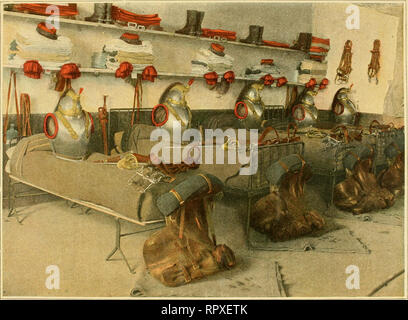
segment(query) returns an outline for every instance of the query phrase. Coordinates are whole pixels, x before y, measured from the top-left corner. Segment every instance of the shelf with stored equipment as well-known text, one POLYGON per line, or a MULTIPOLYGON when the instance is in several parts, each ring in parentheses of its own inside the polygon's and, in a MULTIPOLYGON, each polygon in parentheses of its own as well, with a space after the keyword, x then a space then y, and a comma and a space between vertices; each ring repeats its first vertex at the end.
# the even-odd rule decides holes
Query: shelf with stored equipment
MULTIPOLYGON (((269 50, 273 50, 282 51, 295 54, 305 55, 305 52, 299 50, 282 47, 276 47, 264 45, 260 45, 245 43, 238 41, 229 41, 218 38, 210 38, 195 36, 188 35, 172 32, 153 30, 143 28, 133 27, 131 23, 127 26, 122 26, 114 24, 109 24, 94 22, 90 22, 82 20, 69 19, 65 18, 59 18, 58 21, 59 23, 76 25, 81 26, 92 27, 115 30, 124 31, 129 31, 145 33, 150 34, 170 37, 183 38, 193 40, 209 42, 217 42, 221 43, 254 48, 269 50)), ((47 16, 8 11, 3 11, 3 15, 13 17, 30 19, 40 21, 46 20, 47 16)))
MULTIPOLYGON (((163 72, 157 71, 159 77, 167 78, 171 77, 190 78, 202 78, 203 76, 202 74, 186 73, 179 73, 163 72)), ((96 76, 103 75, 110 75, 115 74, 115 70, 111 69, 103 69, 84 67, 85 68, 79 67, 79 69, 82 73, 86 73, 93 74, 96 76)), ((22 72, 23 67, 18 65, 7 64, 2 66, 3 68, 14 69, 22 72)), ((60 70, 60 67, 48 67, 44 66, 45 74, 52 72, 56 72, 60 70)), ((235 80, 244 81, 256 81, 257 79, 243 77, 235 77, 235 80)), ((287 81, 286 85, 293 86, 306 86, 301 83, 287 81)), ((143 70, 132 72, 131 77, 136 79, 137 74, 141 74, 143 70)))

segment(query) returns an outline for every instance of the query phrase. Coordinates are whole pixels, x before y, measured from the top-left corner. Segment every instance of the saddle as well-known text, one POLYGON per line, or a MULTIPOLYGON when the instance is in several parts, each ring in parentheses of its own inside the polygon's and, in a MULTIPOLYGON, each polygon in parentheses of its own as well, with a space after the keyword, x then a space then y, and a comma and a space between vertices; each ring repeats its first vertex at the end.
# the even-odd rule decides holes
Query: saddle
POLYGON ((387 189, 383 187, 378 183, 377 179, 372 171, 373 163, 373 149, 365 145, 361 145, 354 151, 349 151, 344 158, 343 163, 346 173, 346 179, 335 186, 334 193, 334 204, 342 210, 350 211, 354 214, 360 214, 369 212, 375 210, 389 208, 394 204, 394 195, 387 189))
POLYGON ((214 203, 214 197, 222 190, 222 182, 212 175, 199 174, 189 178, 178 185, 168 193, 164 194, 158 198, 157 203, 158 208, 166 217, 166 227, 155 233, 144 243, 143 254, 146 266, 151 275, 165 285, 173 287, 183 285, 221 271, 232 268, 236 263, 233 251, 226 245, 217 245, 211 219, 214 203))
POLYGON ((292 154, 276 162, 269 167, 267 171, 267 177, 270 184, 270 193, 257 201, 254 205, 251 212, 250 221, 251 227, 260 232, 268 235, 272 241, 284 241, 300 237, 316 230, 322 229, 325 225, 325 221, 317 211, 307 209, 304 197, 304 183, 312 177, 311 169, 300 155, 292 154))

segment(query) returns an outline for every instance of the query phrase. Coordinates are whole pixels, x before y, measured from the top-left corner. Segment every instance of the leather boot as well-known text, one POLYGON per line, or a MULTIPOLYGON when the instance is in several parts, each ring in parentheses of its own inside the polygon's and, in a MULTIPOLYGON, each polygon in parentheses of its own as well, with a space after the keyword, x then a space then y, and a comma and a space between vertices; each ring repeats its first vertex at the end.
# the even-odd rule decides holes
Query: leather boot
POLYGON ((85 17, 86 22, 87 21, 94 22, 102 22, 105 20, 106 14, 106 3, 95 3, 94 6, 94 11, 93 15, 89 17, 85 17))
POLYGON ((175 31, 176 33, 190 35, 196 35, 197 20, 198 16, 198 11, 194 10, 187 10, 187 19, 186 24, 182 29, 175 31))
POLYGON ((250 25, 249 28, 249 34, 247 38, 245 39, 240 39, 240 42, 246 43, 255 44, 258 42, 258 35, 260 30, 260 26, 254 25, 250 25))
POLYGON ((198 11, 196 15, 197 15, 196 30, 196 36, 201 36, 202 32, 201 26, 205 14, 206 13, 202 11, 198 11))
POLYGON ((264 44, 263 41, 262 37, 263 35, 264 27, 262 26, 258 26, 258 36, 256 44, 258 45, 262 45, 264 44))
POLYGON ((104 23, 111 24, 113 24, 112 17, 112 3, 107 3, 106 6, 106 15, 104 21, 104 23))
POLYGON ((295 43, 291 48, 292 49, 300 50, 308 53, 311 45, 312 34, 310 33, 299 33, 299 35, 298 39, 295 43))

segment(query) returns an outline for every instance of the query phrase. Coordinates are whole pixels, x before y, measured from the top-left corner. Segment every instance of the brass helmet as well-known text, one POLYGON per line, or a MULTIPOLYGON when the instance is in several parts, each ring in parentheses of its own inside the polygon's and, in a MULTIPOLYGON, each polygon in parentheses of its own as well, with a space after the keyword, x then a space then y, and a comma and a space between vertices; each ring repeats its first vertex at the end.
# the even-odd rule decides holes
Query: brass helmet
POLYGON ((292 118, 298 127, 310 127, 314 126, 317 122, 318 116, 318 111, 315 105, 314 101, 314 97, 318 92, 311 89, 305 89, 298 100, 292 108, 292 118))
POLYGON ((234 110, 235 116, 243 122, 245 128, 249 129, 254 128, 252 129, 260 128, 262 125, 263 118, 265 107, 260 94, 264 87, 264 84, 260 82, 255 82, 245 86, 239 95, 234 110))
POLYGON ((93 130, 93 120, 90 114, 82 109, 80 101, 80 96, 71 88, 67 88, 62 94, 54 111, 54 113, 49 113, 45 116, 44 123, 44 132, 51 141, 51 145, 55 155, 61 158, 73 160, 81 160, 86 156, 91 134, 93 130))
POLYGON ((186 129, 190 128, 192 115, 189 107, 185 97, 186 93, 189 91, 190 87, 189 85, 184 85, 178 82, 172 84, 166 89, 162 95, 159 100, 159 104, 154 107, 152 111, 152 121, 154 125, 161 127, 167 130, 171 133, 173 128, 173 124, 176 120, 180 123, 182 132, 186 129))
POLYGON ((343 87, 337 91, 333 99, 332 108, 331 108, 335 122, 341 124, 346 124, 355 125, 358 119, 357 120, 358 113, 357 108, 353 102, 349 97, 350 91, 351 93, 351 88, 343 87))

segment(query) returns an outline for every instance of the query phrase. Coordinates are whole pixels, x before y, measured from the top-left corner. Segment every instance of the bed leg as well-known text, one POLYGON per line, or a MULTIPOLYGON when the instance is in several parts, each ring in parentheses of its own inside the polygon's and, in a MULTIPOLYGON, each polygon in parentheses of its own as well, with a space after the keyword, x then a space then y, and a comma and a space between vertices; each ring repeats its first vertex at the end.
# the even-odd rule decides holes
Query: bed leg
MULTIPOLYGON (((15 203, 15 198, 16 200, 15 193, 15 182, 9 177, 8 196, 8 206, 9 210, 7 218, 8 217, 12 217, 16 214, 15 203)), ((18 222, 18 219, 17 220, 18 222)))
POLYGON ((248 195, 247 206, 247 216, 246 231, 247 243, 248 249, 250 249, 252 248, 250 238, 250 224, 251 212, 252 196, 248 195))
POLYGON ((122 238, 121 229, 120 220, 119 218, 115 218, 116 226, 116 232, 115 247, 109 255, 107 256, 106 261, 112 261, 111 257, 117 252, 119 252, 126 264, 130 272, 130 273, 134 274, 135 273, 135 269, 131 267, 128 261, 121 248, 121 236, 122 238))

